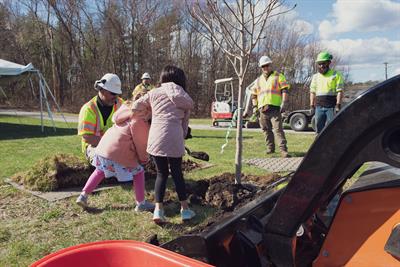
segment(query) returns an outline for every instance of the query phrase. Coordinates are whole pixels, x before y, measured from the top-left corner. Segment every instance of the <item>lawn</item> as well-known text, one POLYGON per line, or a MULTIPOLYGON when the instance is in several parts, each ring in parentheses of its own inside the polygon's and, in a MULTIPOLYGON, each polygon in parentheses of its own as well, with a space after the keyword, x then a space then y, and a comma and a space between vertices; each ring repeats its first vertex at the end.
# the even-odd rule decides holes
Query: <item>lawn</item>
MULTIPOLYGON (((55 133, 47 120, 44 134, 40 130, 40 120, 34 119, 9 116, 0 116, 0 221, 0 266, 26 266, 43 256, 62 248, 82 243, 100 240, 119 239, 130 239, 143 241, 152 234, 157 233, 161 242, 168 241, 194 227, 215 211, 211 208, 206 208, 196 205, 192 208, 199 214, 192 223, 184 224, 180 222, 178 213, 179 207, 173 208, 168 216, 171 223, 163 227, 157 226, 151 222, 151 213, 133 213, 134 204, 131 186, 126 185, 96 194, 90 197, 90 205, 97 208, 95 212, 84 212, 74 202, 75 198, 68 199, 51 203, 15 189, 4 182, 5 178, 31 167, 40 159, 56 153, 65 153, 80 155, 80 140, 74 128, 68 128, 63 122, 56 122, 57 129, 55 133)), ((192 150, 205 151, 209 154, 212 167, 194 171, 184 174, 187 180, 206 179, 224 172, 234 172, 235 168, 234 160, 235 148, 235 131, 231 132, 223 154, 220 153, 221 147, 225 142, 226 131, 192 130, 193 139, 187 140, 186 144, 192 150)), ((244 132, 243 158, 265 157, 265 142, 261 131, 244 132)), ((289 152, 295 156, 303 156, 313 141, 315 135, 303 134, 287 134, 289 152)), ((265 171, 255 167, 243 165, 243 173, 259 175, 267 173, 265 171)), ((191 123, 206 124, 207 120, 196 120, 191 123)), ((152 185, 147 185, 149 195, 153 194, 152 185)))

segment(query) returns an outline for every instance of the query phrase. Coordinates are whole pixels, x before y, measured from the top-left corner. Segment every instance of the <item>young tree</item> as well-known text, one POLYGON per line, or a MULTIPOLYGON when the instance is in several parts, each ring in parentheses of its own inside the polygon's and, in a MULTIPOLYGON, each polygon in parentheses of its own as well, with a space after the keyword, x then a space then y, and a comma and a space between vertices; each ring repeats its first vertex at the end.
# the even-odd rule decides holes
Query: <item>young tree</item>
POLYGON ((278 0, 258 1, 251 0, 223 1, 206 0, 204 1, 196 0, 194 3, 187 1, 190 13, 194 19, 198 21, 203 27, 199 31, 204 37, 218 46, 224 53, 226 57, 231 64, 237 76, 239 85, 238 90, 238 110, 237 114, 238 118, 236 140, 235 169, 235 183, 241 184, 242 155, 242 94, 244 90, 244 81, 250 61, 250 57, 254 48, 260 40, 266 37, 263 33, 268 20, 272 17, 290 11, 282 9, 283 5, 283 1, 278 0))

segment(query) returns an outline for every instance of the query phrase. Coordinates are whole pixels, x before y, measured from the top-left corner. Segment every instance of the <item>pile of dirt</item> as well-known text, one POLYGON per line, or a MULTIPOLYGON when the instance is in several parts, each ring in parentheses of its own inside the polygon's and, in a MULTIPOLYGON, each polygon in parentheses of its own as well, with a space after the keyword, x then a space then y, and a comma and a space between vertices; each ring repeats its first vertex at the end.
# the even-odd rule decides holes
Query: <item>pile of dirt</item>
POLYGON ((197 183, 187 186, 191 194, 189 198, 192 203, 211 206, 216 208, 216 212, 194 228, 185 233, 188 234, 196 234, 205 230, 214 224, 219 222, 230 215, 235 210, 245 205, 259 196, 265 191, 267 187, 281 178, 278 174, 271 174, 263 176, 242 175, 241 180, 242 184, 235 184, 235 175, 232 173, 225 173, 221 175, 213 177, 208 181, 204 180, 198 181, 197 183))
POLYGON ((31 168, 24 172, 18 173, 11 177, 12 180, 20 184, 24 185, 25 188, 32 190, 45 192, 48 191, 53 191, 58 189, 83 185, 93 170, 93 167, 84 159, 73 155, 63 154, 57 154, 52 156, 46 157, 38 162, 31 168))
MULTIPOLYGON (((72 155, 66 154, 57 154, 52 156, 46 157, 40 160, 32 167, 26 171, 18 173, 12 176, 11 179, 19 184, 23 185, 26 189, 45 192, 80 186, 84 186, 88 178, 95 168, 89 164, 86 159, 72 155)), ((201 165, 190 160, 185 160, 182 164, 183 171, 188 172, 194 169, 201 167, 201 165)), ((156 175, 156 170, 154 165, 152 162, 145 166, 146 174, 146 178, 155 179, 156 175)), ((104 179, 102 184, 113 184, 119 182, 114 178, 109 179, 104 179)))
POLYGON ((208 180, 202 180, 187 184, 187 189, 191 203, 211 206, 225 212, 229 212, 234 210, 246 203, 252 200, 270 184, 271 184, 281 177, 277 174, 271 174, 264 176, 242 175, 241 180, 241 184, 235 184, 235 175, 232 173, 225 173, 213 177, 208 180))

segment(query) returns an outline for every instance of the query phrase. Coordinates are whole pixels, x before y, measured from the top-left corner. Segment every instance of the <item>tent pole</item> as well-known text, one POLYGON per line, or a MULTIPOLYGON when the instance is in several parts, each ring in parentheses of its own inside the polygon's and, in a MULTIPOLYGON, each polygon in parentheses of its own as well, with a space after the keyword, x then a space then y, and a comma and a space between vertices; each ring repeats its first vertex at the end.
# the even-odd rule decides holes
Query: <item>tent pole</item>
POLYGON ((33 79, 29 78, 29 82, 31 89, 33 98, 35 98, 34 88, 33 85, 32 80, 33 79))
POLYGON ((44 128, 43 115, 43 96, 42 87, 40 81, 40 77, 39 79, 39 87, 40 103, 40 112, 41 124, 41 128, 42 132, 44 132, 44 128))
POLYGON ((56 106, 57 110, 61 115, 65 122, 68 128, 69 128, 69 125, 64 115, 61 111, 59 106, 56 100, 47 83, 42 74, 39 72, 41 76, 45 86, 50 94, 56 106))
POLYGON ((40 82, 39 82, 41 89, 43 92, 44 99, 46 104, 48 115, 51 120, 53 127, 54 131, 56 132, 55 122, 54 121, 52 113, 50 109, 50 108, 46 92, 44 83, 42 78, 40 75, 40 82))

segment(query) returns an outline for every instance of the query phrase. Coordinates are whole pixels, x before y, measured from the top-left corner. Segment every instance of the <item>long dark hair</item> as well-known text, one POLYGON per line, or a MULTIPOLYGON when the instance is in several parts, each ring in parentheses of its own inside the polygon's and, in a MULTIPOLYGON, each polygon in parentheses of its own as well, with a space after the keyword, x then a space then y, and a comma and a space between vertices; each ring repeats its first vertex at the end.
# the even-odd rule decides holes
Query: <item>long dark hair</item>
POLYGON ((163 69, 160 76, 160 82, 162 83, 173 82, 178 85, 181 86, 186 92, 186 78, 185 74, 183 70, 175 66, 170 65, 166 65, 163 69))

